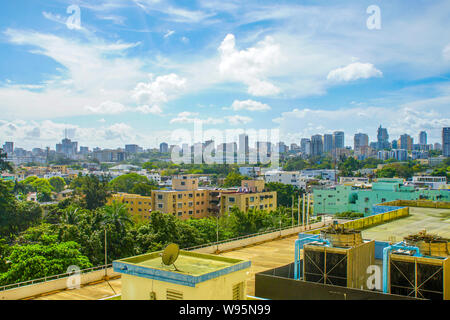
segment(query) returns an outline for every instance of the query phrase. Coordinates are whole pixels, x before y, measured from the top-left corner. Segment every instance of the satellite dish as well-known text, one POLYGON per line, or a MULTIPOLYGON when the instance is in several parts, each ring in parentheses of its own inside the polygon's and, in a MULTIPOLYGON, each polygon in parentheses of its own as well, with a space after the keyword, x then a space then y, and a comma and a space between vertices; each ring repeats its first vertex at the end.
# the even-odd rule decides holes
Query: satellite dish
POLYGON ((169 244, 164 250, 162 254, 162 262, 166 265, 168 266, 173 265, 177 271, 179 271, 178 270, 174 264, 178 257, 179 253, 179 247, 177 244, 171 243, 173 244, 169 244))

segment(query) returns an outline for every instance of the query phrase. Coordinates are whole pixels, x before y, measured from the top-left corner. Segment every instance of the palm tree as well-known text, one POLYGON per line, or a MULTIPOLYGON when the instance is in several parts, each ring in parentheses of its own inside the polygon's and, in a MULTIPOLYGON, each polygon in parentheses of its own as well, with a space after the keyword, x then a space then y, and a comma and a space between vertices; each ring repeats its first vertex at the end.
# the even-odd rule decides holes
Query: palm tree
POLYGON ((116 230, 123 233, 128 225, 132 224, 132 220, 128 212, 127 206, 119 202, 113 201, 112 204, 103 208, 103 224, 105 225, 109 224, 115 226, 116 230))
POLYGON ((70 206, 64 210, 62 215, 61 218, 62 222, 66 224, 75 225, 78 223, 79 219, 78 210, 80 208, 76 208, 72 206, 70 206))

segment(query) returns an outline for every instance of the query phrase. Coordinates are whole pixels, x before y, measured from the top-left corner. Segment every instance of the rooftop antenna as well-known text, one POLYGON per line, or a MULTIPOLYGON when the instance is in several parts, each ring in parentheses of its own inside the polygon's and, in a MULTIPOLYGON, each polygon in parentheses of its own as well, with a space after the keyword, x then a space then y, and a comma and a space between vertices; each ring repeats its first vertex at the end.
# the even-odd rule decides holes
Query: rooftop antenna
POLYGON ((162 257, 162 263, 165 265, 169 266, 173 265, 176 271, 181 271, 179 270, 178 270, 174 263, 177 259, 179 255, 179 247, 176 243, 171 243, 166 247, 161 255, 162 257))

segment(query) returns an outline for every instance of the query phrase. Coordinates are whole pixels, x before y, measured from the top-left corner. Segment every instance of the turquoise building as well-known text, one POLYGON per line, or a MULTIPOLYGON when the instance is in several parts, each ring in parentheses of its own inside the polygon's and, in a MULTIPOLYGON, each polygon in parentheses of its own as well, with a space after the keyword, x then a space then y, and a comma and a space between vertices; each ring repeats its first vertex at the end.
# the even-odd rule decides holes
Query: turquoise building
POLYGON ((348 211, 355 212, 364 213, 365 216, 372 215, 373 211, 372 207, 377 204, 397 200, 421 200, 444 201, 450 201, 450 190, 424 190, 416 189, 412 186, 403 186, 403 179, 380 179, 372 184, 372 189, 363 189, 351 186, 341 185, 328 189, 314 189, 313 193, 314 199, 314 214, 334 214, 348 211))

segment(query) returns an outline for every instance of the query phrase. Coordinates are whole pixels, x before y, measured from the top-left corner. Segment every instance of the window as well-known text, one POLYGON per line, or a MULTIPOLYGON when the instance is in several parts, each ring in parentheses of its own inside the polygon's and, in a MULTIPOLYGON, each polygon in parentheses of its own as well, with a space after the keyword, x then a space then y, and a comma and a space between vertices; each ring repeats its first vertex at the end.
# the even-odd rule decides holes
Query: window
POLYGON ((158 208, 162 209, 163 208, 163 204, 159 203, 158 206, 158 208))
POLYGON ((181 184, 183 187, 185 185, 185 181, 182 181, 181 184))
POLYGON ((264 209, 264 205, 260 205, 260 208, 261 210, 264 209))
POLYGON ((189 215, 192 215, 193 213, 193 211, 191 210, 189 210, 189 215))
POLYGON ((143 203, 140 201, 137 203, 140 205, 143 203))
POLYGON ((189 202, 189 207, 192 207, 193 206, 193 202, 189 202))
POLYGON ((243 295, 244 283, 242 282, 233 286, 232 291, 232 300, 241 300, 243 299, 243 295))
POLYGON ((182 216, 182 212, 178 212, 178 216, 182 216))
POLYGON ((166 291, 166 299, 169 300, 183 300, 183 293, 179 291, 168 289, 166 291))
POLYGON ((254 202, 254 197, 250 197, 250 202, 254 202))
POLYGON ((235 198, 233 197, 229 197, 228 201, 229 199, 229 202, 235 202, 235 198))
POLYGON ((189 195, 189 198, 193 198, 193 194, 191 192, 189 195))
POLYGON ((158 200, 162 200, 163 199, 163 195, 159 195, 157 196, 158 200))
POLYGON ((182 203, 178 203, 178 208, 181 209, 182 207, 182 203))
POLYGON ((182 199, 182 194, 178 194, 178 199, 182 199))

